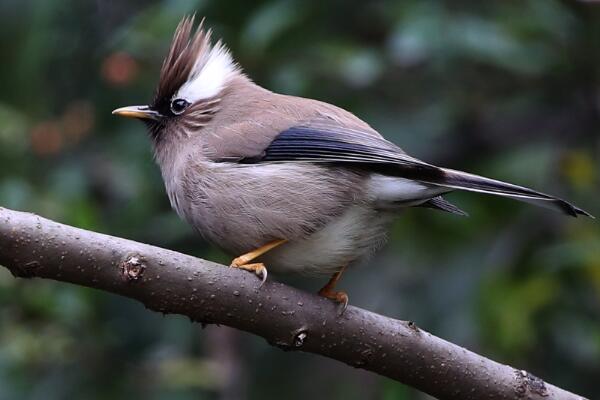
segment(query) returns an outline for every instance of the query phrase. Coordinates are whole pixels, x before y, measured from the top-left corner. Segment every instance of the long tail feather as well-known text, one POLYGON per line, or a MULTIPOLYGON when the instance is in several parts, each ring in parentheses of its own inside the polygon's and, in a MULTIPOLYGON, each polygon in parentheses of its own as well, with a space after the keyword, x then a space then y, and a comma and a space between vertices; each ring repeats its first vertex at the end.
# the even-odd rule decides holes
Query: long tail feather
POLYGON ((444 173, 442 178, 433 182, 427 182, 454 189, 491 194, 512 198, 516 200, 527 202, 538 206, 556 210, 565 214, 575 217, 582 215, 589 217, 594 218, 591 214, 562 199, 549 195, 524 187, 460 171, 449 169, 441 169, 444 173))

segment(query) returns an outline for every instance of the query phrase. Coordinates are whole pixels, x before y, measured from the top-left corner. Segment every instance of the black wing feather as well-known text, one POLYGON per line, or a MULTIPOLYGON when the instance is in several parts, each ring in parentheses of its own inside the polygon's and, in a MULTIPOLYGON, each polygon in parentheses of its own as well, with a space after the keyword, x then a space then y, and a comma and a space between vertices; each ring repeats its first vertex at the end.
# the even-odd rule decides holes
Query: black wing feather
POLYGON ((396 145, 380 137, 372 135, 367 135, 363 132, 349 128, 317 123, 305 126, 292 127, 280 133, 265 150, 260 157, 241 160, 242 163, 297 161, 353 164, 353 166, 392 176, 399 176, 411 179, 441 179, 443 175, 442 169, 419 160, 408 155, 396 145))
POLYGON ((451 203, 446 200, 441 196, 437 196, 417 206, 417 207, 421 207, 434 209, 451 213, 456 215, 468 217, 468 213, 451 203))

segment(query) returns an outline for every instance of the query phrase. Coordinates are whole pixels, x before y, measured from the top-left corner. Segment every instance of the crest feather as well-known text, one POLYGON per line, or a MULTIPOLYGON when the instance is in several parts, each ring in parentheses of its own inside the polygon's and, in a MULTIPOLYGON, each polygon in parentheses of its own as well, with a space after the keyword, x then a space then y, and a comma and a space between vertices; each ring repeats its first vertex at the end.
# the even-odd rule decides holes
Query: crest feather
POLYGON ((160 77, 155 99, 155 103, 176 97, 185 99, 192 103, 199 100, 215 96, 223 87, 232 74, 239 72, 239 68, 234 62, 228 50, 220 40, 215 45, 211 44, 211 31, 203 28, 204 18, 200 23, 197 29, 193 33, 194 16, 189 17, 185 16, 180 22, 175 32, 168 54, 163 63, 160 73, 160 77))

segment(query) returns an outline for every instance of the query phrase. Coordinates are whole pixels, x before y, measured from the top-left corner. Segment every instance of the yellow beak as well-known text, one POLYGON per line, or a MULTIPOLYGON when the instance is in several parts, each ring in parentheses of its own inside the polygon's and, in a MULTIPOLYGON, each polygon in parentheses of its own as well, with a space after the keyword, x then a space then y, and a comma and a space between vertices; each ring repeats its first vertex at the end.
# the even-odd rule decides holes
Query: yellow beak
POLYGON ((162 116, 161 114, 147 106, 126 106, 128 107, 123 107, 113 110, 111 114, 130 118, 145 119, 155 120, 159 120, 162 116))

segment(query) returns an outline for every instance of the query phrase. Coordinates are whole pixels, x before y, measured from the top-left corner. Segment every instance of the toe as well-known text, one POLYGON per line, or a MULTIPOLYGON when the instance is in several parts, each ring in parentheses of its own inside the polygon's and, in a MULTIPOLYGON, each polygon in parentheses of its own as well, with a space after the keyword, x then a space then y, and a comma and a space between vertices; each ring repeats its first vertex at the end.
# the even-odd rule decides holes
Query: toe
POLYGON ((339 308, 338 315, 342 315, 345 311, 348 305, 349 299, 348 295, 344 292, 339 292, 331 291, 326 289, 322 289, 317 293, 321 296, 329 299, 339 303, 339 308))
POLYGON ((236 257, 238 258, 233 259, 229 267, 238 268, 245 263, 240 259, 240 257, 236 257))

